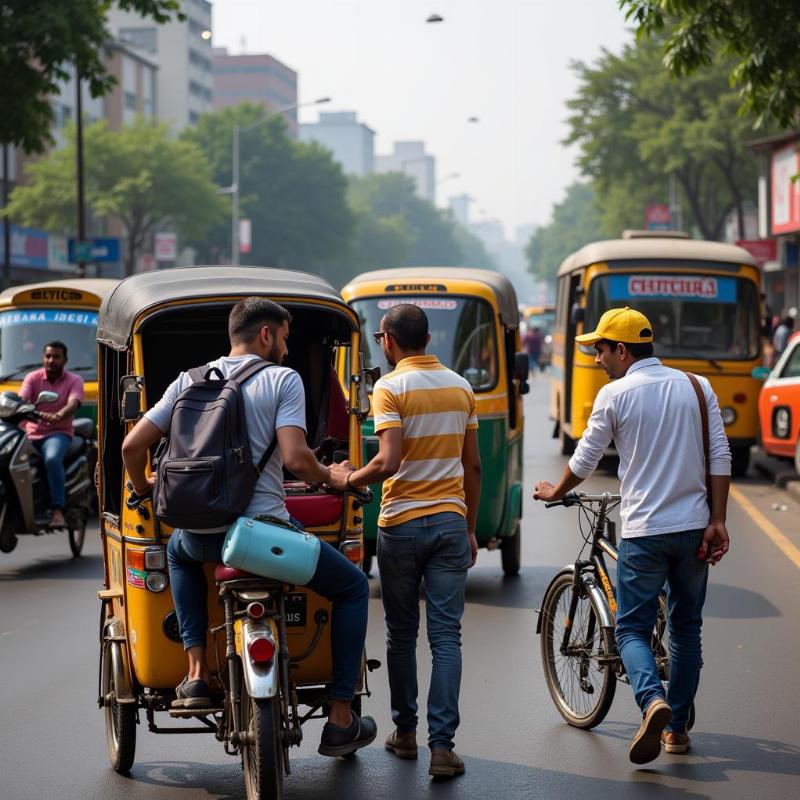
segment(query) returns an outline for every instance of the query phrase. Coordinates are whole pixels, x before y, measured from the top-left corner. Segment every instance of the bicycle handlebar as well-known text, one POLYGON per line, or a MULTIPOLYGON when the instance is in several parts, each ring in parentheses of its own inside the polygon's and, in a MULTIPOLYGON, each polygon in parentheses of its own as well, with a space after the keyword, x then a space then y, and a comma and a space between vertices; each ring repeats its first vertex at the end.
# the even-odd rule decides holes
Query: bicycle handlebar
POLYGON ((621 499, 621 495, 607 492, 599 494, 587 494, 573 491, 566 494, 561 500, 548 502, 545 503, 545 508, 550 508, 558 506, 570 507, 576 505, 599 503, 605 502, 607 503, 616 502, 621 499))

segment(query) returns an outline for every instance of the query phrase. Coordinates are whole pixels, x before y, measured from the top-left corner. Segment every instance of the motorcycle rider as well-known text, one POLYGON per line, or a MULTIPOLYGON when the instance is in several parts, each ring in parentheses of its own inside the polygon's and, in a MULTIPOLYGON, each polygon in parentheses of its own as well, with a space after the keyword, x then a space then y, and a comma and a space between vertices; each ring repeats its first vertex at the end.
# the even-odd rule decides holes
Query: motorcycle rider
POLYGON ((53 528, 65 528, 67 523, 64 516, 65 498, 65 480, 64 459, 73 436, 73 419, 84 397, 84 383, 81 377, 65 368, 68 361, 67 347, 63 342, 55 340, 45 345, 43 353, 43 367, 31 372, 25 377, 19 394, 24 400, 33 403, 42 391, 53 391, 59 396, 55 402, 39 404, 39 418, 25 422, 25 429, 29 439, 44 461, 49 490, 51 515, 49 525, 53 528))

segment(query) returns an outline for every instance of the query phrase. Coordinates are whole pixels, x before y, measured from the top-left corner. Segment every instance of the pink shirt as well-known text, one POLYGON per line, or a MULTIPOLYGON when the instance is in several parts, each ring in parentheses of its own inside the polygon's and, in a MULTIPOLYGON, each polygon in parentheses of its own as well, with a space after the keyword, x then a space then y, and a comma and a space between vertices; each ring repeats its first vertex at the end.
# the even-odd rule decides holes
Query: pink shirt
MULTIPOLYGON (((28 374, 23 381, 19 394, 22 398, 31 402, 35 401, 41 391, 52 391, 58 393, 58 400, 53 403, 41 403, 36 410, 54 413, 64 408, 71 399, 84 400, 84 383, 80 376, 65 369, 57 380, 53 384, 48 380, 46 371, 43 367, 28 374)), ((49 422, 42 420, 29 421, 23 424, 30 439, 35 440, 45 438, 57 433, 63 433, 73 437, 73 420, 71 416, 57 422, 49 422)))

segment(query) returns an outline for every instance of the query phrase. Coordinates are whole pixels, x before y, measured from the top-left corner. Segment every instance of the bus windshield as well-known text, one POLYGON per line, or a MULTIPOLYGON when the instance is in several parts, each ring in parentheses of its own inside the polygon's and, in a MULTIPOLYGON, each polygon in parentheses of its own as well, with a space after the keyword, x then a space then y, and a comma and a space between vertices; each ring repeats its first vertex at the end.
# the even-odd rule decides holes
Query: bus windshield
POLYGON ((598 275, 590 284, 583 331, 594 330, 601 315, 609 309, 630 306, 646 315, 654 327, 655 355, 666 358, 698 358, 712 360, 752 359, 758 357, 760 312, 757 288, 752 281, 737 277, 657 273, 653 274, 625 274, 598 275))
POLYGON ((67 370, 78 372, 84 380, 97 380, 96 334, 98 313, 90 310, 48 309, 25 308, 0 311, 0 375, 3 379, 22 380, 27 372, 42 365, 44 345, 52 341, 61 341, 66 345, 68 353, 67 370))
POLYGON ((491 390, 497 382, 497 348, 494 315, 489 304, 481 299, 457 297, 429 297, 417 295, 409 297, 371 298, 353 301, 351 304, 360 316, 365 367, 380 366, 382 375, 388 374, 392 369, 386 362, 381 349, 374 341, 371 334, 379 330, 382 317, 394 304, 409 303, 421 307, 428 317, 430 337, 427 353, 436 356, 443 364, 464 377, 477 392, 491 390))

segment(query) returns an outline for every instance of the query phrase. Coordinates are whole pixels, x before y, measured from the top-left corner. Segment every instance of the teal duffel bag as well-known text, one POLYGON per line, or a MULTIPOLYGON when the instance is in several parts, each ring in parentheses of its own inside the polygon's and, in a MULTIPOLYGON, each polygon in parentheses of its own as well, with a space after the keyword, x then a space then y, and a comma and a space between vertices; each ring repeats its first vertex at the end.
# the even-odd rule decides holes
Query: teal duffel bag
POLYGON ((222 546, 222 561, 227 566, 286 583, 305 585, 312 578, 317 566, 320 550, 320 539, 296 528, 287 522, 275 517, 266 516, 257 518, 239 517, 228 530, 222 546))

